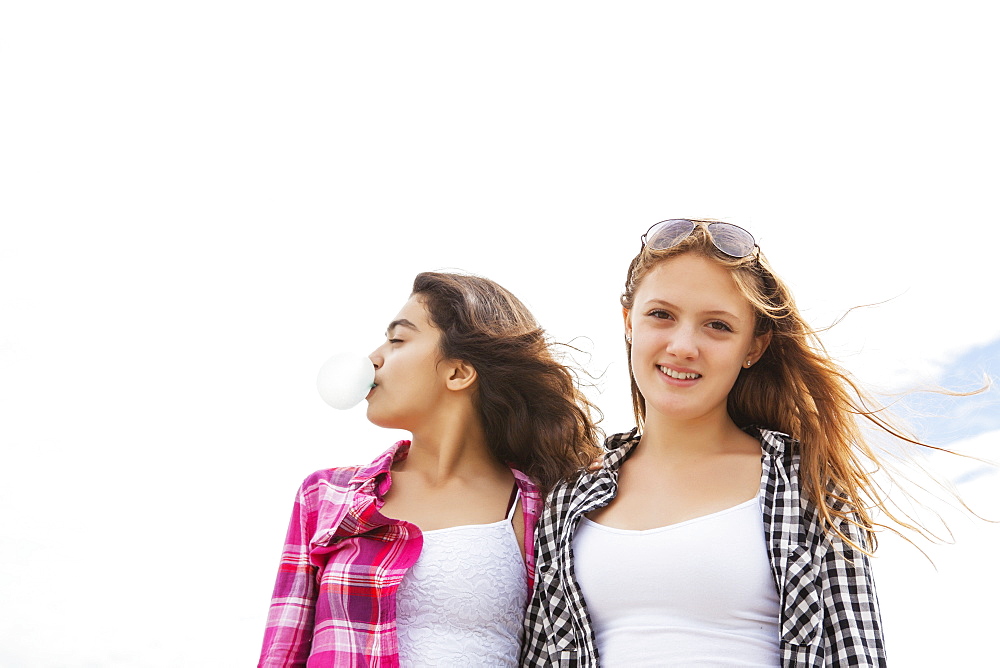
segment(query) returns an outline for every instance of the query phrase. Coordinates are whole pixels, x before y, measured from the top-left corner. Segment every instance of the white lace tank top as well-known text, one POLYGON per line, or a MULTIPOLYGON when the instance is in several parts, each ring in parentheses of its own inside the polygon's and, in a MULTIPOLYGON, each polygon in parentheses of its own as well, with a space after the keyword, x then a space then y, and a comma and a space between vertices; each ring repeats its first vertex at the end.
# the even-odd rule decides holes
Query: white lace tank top
POLYGON ((457 667, 480 666, 517 667, 522 622, 527 596, 526 568, 511 520, 519 498, 519 492, 506 519, 492 524, 459 526, 423 532, 423 546, 417 561, 405 574, 396 593, 400 667, 457 667))

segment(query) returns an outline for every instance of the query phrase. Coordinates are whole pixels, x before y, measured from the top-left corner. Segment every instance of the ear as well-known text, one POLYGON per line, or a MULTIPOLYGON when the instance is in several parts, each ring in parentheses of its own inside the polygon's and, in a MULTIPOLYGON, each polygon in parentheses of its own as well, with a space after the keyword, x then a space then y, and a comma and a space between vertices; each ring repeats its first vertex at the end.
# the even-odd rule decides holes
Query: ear
POLYGON ((449 361, 446 370, 446 385, 449 390, 458 391, 464 390, 474 386, 478 376, 476 371, 472 365, 463 361, 449 361))
POLYGON ((772 331, 768 331, 761 335, 754 337, 747 355, 747 360, 753 364, 759 360, 769 346, 772 336, 772 331))
POLYGON ((627 340, 631 341, 632 335, 632 326, 630 313, 629 309, 623 307, 622 312, 624 324, 624 333, 627 340))

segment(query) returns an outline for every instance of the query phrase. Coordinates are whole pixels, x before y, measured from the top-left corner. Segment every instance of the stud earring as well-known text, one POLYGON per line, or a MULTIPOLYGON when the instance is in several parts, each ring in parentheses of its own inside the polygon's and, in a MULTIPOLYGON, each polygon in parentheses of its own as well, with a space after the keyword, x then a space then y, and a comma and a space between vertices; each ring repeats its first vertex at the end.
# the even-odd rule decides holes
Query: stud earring
POLYGON ((750 368, 752 364, 752 361, 748 359, 745 363, 746 368, 750 368))
POLYGON ((630 344, 632 343, 632 339, 631 336, 626 334, 625 339, 626 337, 626 342, 630 344))

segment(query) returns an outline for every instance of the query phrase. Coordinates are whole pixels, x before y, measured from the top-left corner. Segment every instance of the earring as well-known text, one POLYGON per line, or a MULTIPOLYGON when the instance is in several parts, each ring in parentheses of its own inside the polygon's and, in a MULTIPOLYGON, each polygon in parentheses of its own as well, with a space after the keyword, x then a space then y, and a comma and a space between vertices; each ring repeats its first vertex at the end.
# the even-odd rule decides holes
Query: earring
POLYGON ((630 344, 632 343, 632 339, 631 336, 626 334, 625 339, 626 337, 626 342, 630 344))
POLYGON ((752 364, 752 362, 749 358, 745 363, 746 368, 750 368, 752 364))

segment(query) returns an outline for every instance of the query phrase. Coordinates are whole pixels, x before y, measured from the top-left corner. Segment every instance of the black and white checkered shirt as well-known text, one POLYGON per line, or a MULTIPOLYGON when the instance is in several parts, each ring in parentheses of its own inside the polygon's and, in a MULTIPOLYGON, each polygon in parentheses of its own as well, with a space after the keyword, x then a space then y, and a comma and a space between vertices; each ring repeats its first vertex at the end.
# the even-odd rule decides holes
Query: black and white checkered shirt
MULTIPOLYGON (((800 494, 797 443, 784 434, 766 430, 752 430, 762 443, 761 505, 767 546, 780 603, 780 653, 783 667, 856 666, 886 666, 880 618, 868 556, 822 532, 816 511, 800 494)), ((593 627, 573 569, 572 544, 577 525, 584 514, 608 504, 617 494, 618 469, 640 439, 635 430, 607 438, 603 469, 593 473, 583 473, 575 480, 555 487, 536 529, 536 585, 526 613, 521 665, 528 667, 552 666, 590 668, 600 665, 593 627)), ((856 527, 845 522, 839 528, 861 546, 866 539, 856 527)))

